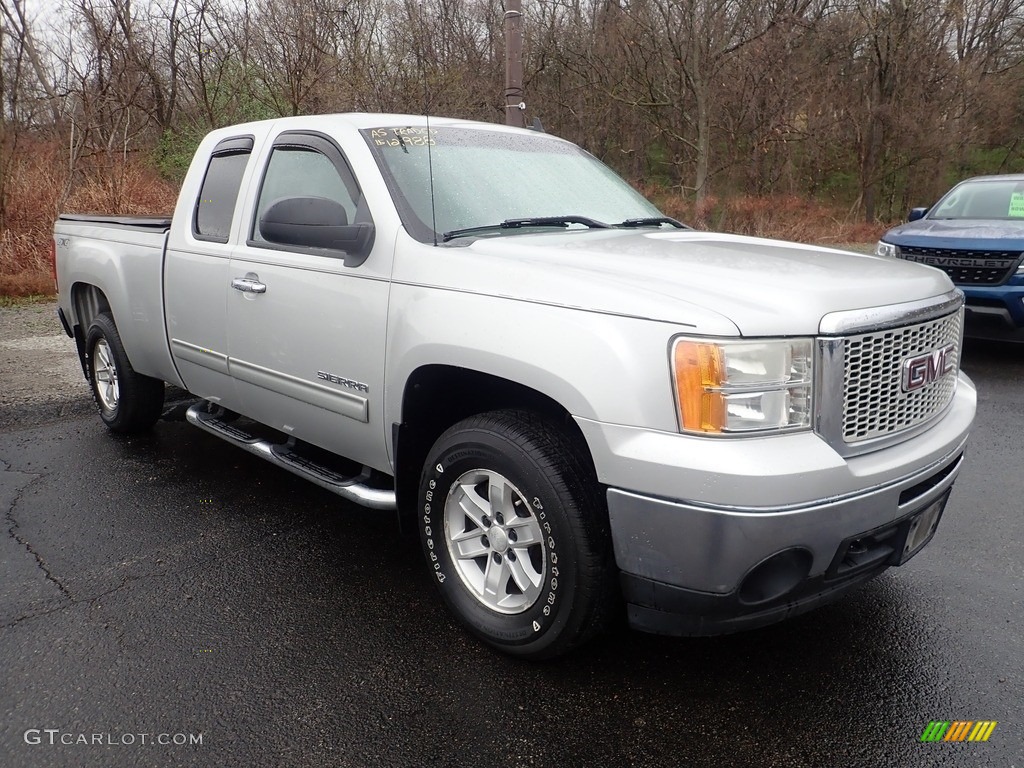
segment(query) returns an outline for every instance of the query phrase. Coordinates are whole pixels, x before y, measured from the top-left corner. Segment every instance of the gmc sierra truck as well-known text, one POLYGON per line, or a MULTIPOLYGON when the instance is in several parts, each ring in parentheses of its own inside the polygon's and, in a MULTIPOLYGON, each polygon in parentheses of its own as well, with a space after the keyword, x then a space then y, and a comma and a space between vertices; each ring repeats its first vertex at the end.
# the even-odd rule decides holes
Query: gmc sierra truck
POLYGON ((75 342, 103 422, 117 433, 147 430, 162 416, 166 382, 194 395, 187 422, 351 501, 398 517, 419 530, 427 572, 450 611, 473 633, 506 653, 528 658, 552 657, 579 645, 623 614, 640 630, 679 635, 710 635, 765 625, 822 604, 915 555, 933 536, 962 463, 977 393, 960 369, 964 297, 941 271, 913 263, 790 243, 696 231, 666 217, 594 157, 567 141, 536 131, 440 118, 355 114, 275 119, 212 131, 199 146, 171 218, 63 215, 54 226, 60 321, 75 342))

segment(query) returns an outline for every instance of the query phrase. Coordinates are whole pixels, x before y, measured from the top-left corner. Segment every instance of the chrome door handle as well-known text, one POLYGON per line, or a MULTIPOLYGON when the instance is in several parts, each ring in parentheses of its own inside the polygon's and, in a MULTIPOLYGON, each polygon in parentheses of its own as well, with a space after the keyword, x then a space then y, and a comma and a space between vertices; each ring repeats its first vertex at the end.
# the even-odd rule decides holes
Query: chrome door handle
POLYGON ((249 278, 234 278, 231 283, 231 287, 236 290, 247 293, 261 294, 266 292, 267 286, 257 280, 249 278))

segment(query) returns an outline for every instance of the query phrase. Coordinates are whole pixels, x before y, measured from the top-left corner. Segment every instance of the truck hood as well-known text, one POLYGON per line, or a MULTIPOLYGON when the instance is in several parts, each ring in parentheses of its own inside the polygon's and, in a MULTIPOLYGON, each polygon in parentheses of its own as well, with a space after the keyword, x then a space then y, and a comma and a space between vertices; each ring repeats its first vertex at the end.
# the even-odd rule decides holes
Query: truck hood
POLYGON ((816 335, 822 316, 831 312, 903 303, 936 296, 951 290, 952 285, 942 271, 909 262, 773 240, 687 230, 659 231, 591 230, 477 239, 468 246, 445 248, 445 268, 422 272, 417 282, 441 284, 448 288, 693 326, 699 333, 757 335, 816 335))
POLYGON ((920 219, 916 221, 900 225, 888 231, 881 239, 894 245, 956 249, 1013 251, 1024 251, 1024 220, 1018 221, 920 219))

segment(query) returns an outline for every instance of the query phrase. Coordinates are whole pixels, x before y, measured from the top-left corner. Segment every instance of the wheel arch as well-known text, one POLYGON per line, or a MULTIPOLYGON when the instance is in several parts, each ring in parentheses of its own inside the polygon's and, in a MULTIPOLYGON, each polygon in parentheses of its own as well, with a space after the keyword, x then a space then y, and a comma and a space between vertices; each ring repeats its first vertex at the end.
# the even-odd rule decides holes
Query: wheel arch
POLYGON ((490 373, 446 364, 427 364, 415 369, 406 381, 401 400, 401 421, 392 425, 392 442, 396 490, 399 514, 404 530, 411 518, 421 470, 428 451, 440 435, 450 426, 473 415, 501 409, 517 409, 540 413, 559 426, 577 446, 593 471, 593 459, 584 435, 568 410, 551 396, 530 387, 490 373))
POLYGON ((75 322, 86 328, 91 324, 96 315, 105 312, 113 314, 109 300, 103 290, 96 285, 83 282, 75 282, 71 289, 71 299, 75 322))
POLYGON ((95 285, 83 282, 76 282, 72 285, 70 294, 73 313, 72 330, 84 376, 90 381, 90 375, 85 342, 87 332, 95 317, 102 313, 110 313, 113 318, 113 313, 110 303, 102 289, 95 285))

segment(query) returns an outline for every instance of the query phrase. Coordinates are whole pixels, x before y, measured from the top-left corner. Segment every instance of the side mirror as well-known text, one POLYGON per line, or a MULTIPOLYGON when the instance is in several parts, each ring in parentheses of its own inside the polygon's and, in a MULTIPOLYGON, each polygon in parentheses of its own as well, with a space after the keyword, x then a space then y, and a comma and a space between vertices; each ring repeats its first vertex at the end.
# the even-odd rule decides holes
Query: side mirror
POLYGON ((927 207, 915 207, 910 210, 907 218, 908 222, 913 222, 923 218, 927 214, 930 209, 927 207))
POLYGON ((282 198, 272 203, 259 220, 259 232, 267 242, 302 247, 344 251, 344 266, 353 267, 361 265, 369 255, 374 239, 375 229, 372 223, 349 224, 346 211, 340 204, 327 198, 310 196, 282 198))

